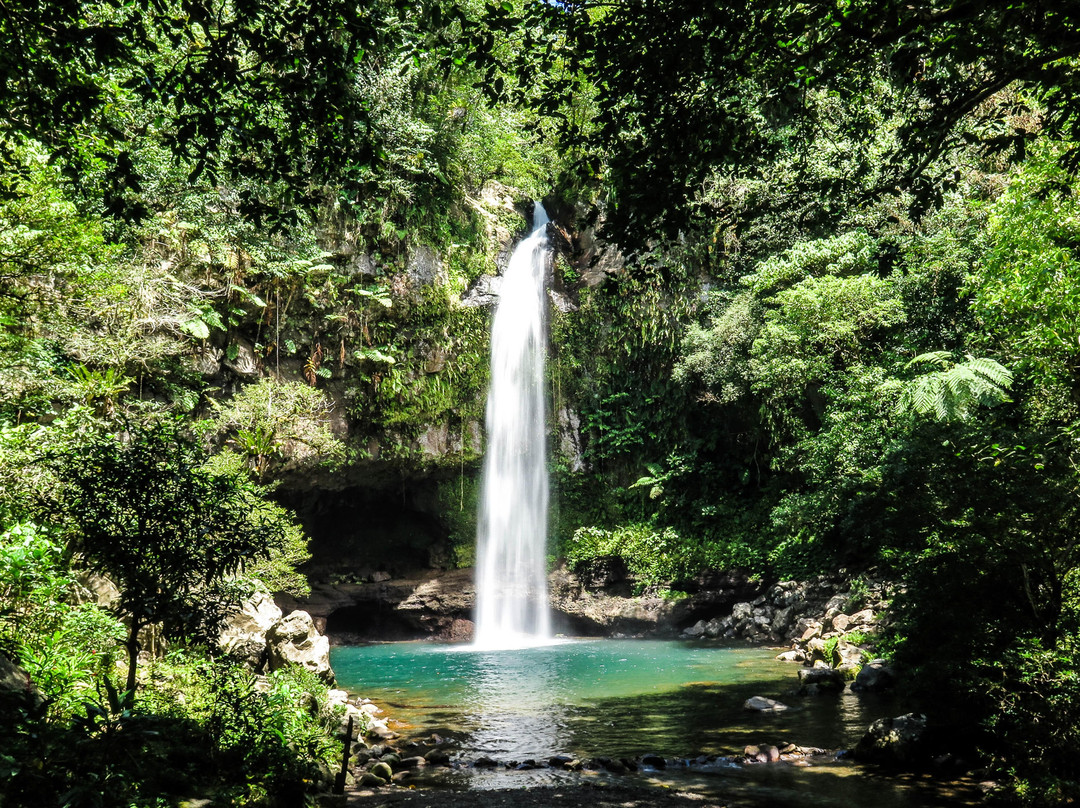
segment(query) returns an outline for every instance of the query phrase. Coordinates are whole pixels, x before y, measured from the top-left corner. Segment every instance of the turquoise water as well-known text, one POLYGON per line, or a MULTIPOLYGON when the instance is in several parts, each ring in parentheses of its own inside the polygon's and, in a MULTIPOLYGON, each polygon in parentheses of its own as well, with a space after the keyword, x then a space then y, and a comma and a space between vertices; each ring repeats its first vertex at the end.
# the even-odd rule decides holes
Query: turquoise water
POLYGON ((794 672, 771 660, 774 652, 703 647, 675 642, 619 640, 584 640, 513 651, 481 652, 466 646, 400 643, 334 649, 331 660, 341 686, 388 705, 392 716, 422 729, 462 736, 469 750, 501 760, 551 757, 556 754, 630 756, 654 750, 671 755, 721 751, 723 745, 709 727, 747 721, 741 703, 763 688, 767 695, 789 683, 785 676, 794 672))
MULTIPOLYGON (((330 657, 340 685, 383 706, 404 742, 436 733, 453 740, 454 756, 465 768, 441 775, 445 781, 485 788, 527 784, 556 782, 569 775, 547 769, 528 773, 470 769, 467 764, 483 755, 504 763, 567 754, 576 757, 635 757, 650 751, 668 758, 739 754, 749 744, 799 745, 835 749, 851 747, 874 719, 899 712, 894 703, 847 693, 838 697, 799 697, 790 693, 797 684, 796 667, 775 661, 773 649, 730 648, 676 641, 620 640, 576 640, 550 646, 484 653, 467 646, 403 643, 334 648, 330 657), (786 712, 767 716, 743 710, 743 702, 754 694, 779 699, 790 707, 786 712)), ((793 805, 862 804, 896 808, 963 804, 955 794, 943 793, 935 784, 915 785, 880 776, 849 763, 815 760, 811 766, 775 765, 733 766, 724 762, 647 775, 707 791, 719 791, 735 805, 741 792, 752 791, 751 804, 769 793, 768 804, 793 805)))

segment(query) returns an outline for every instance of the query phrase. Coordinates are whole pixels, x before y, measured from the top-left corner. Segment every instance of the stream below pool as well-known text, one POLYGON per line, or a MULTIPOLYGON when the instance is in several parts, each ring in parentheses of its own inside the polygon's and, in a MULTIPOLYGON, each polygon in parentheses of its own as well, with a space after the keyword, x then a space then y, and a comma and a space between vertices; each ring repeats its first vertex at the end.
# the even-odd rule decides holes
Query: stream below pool
MULTIPOLYGON (((484 789, 556 785, 576 777, 619 778, 601 773, 580 774, 547 768, 519 771, 469 766, 482 755, 503 763, 531 760, 543 761, 553 756, 631 758, 652 752, 667 758, 693 759, 703 755, 735 756, 749 744, 796 745, 834 750, 852 747, 874 719, 899 713, 892 700, 866 695, 800 697, 790 693, 797 684, 794 666, 773 660, 775 650, 674 641, 606 640, 571 640, 519 650, 479 651, 468 645, 400 643, 336 647, 330 656, 340 687, 365 696, 384 708, 403 744, 436 733, 452 741, 452 758, 463 765, 450 770, 431 770, 411 783, 484 789), (747 698, 757 695, 780 699, 790 708, 779 714, 755 714, 742 708, 747 698)), ((899 778, 830 756, 797 763, 736 765, 725 760, 620 776, 721 797, 730 805, 833 806, 873 805, 877 808, 933 808, 971 804, 977 796, 970 785, 940 782, 931 778, 899 778)))

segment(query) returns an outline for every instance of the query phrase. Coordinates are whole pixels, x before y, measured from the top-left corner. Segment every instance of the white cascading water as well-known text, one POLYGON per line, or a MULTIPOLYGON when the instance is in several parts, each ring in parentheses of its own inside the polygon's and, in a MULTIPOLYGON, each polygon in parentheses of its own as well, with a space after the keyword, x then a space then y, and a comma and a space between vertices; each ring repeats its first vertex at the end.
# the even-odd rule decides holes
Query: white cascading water
POLYGON ((544 643, 551 636, 546 575, 546 545, 549 490, 546 466, 545 401, 544 368, 546 345, 544 321, 545 298, 544 281, 548 255, 546 211, 538 201, 534 209, 533 232, 516 247, 505 272, 491 331, 491 375, 486 414, 487 441, 478 528, 475 645, 482 649, 514 648, 544 643))

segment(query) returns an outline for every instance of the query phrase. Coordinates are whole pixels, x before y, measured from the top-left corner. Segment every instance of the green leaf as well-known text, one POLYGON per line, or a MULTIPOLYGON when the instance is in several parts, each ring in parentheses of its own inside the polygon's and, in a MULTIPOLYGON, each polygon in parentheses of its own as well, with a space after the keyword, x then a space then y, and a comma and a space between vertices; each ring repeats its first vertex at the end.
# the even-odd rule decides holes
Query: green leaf
POLYGON ((364 348, 354 352, 354 358, 393 365, 397 363, 394 357, 380 350, 372 348, 364 348))
POLYGON ((204 340, 209 338, 210 334, 209 326, 200 318, 194 318, 180 324, 181 330, 199 339, 204 340))
POLYGON ((267 304, 262 298, 242 286, 231 284, 229 290, 236 293, 243 299, 261 308, 265 308, 267 304))

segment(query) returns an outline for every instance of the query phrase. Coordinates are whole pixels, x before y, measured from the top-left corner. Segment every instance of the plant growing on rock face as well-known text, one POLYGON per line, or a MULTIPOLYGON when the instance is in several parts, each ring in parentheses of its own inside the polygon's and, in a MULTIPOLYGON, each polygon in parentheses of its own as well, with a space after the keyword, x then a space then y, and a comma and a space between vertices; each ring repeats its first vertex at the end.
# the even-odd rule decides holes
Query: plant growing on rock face
POLYGON ((75 450, 48 457, 60 485, 53 501, 40 503, 43 518, 57 510, 71 548, 87 566, 110 577, 122 590, 115 612, 128 623, 125 645, 129 659, 126 689, 128 702, 133 701, 142 628, 159 623, 167 637, 211 639, 223 614, 239 601, 240 589, 228 581, 248 563, 268 556, 273 548, 285 542, 288 526, 280 511, 271 510, 266 502, 248 495, 250 483, 235 474, 212 474, 204 468, 205 453, 180 435, 175 425, 169 423, 133 431, 127 439, 100 438, 75 450))
POLYGON ((275 458, 298 464, 320 461, 333 464, 343 459, 344 448, 329 427, 329 417, 335 406, 326 394, 306 384, 275 381, 271 378, 264 378, 257 383, 246 386, 228 402, 217 404, 218 414, 206 426, 211 433, 231 435, 231 440, 249 460, 253 470, 261 480, 275 458))

